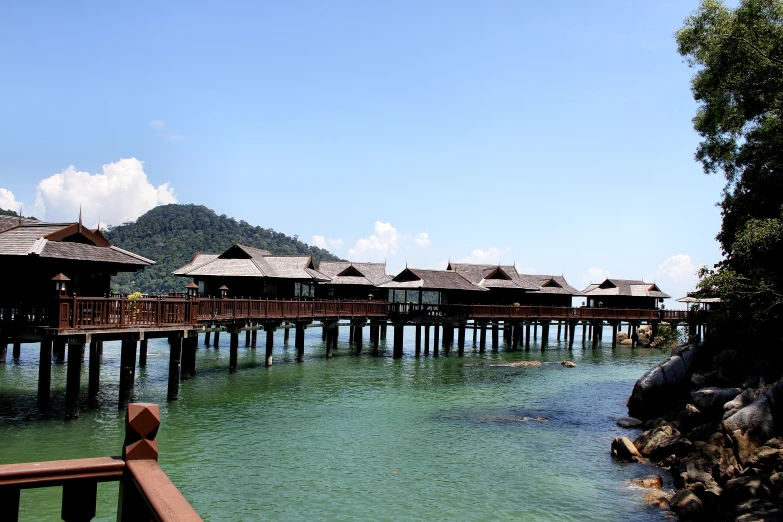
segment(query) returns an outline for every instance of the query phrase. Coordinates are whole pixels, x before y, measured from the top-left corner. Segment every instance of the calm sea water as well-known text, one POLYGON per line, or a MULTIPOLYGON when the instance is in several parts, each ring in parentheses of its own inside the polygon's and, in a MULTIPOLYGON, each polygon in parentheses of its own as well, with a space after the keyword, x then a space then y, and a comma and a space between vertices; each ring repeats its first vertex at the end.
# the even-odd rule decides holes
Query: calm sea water
MULTIPOLYGON (((414 328, 406 328, 405 358, 391 359, 392 330, 378 357, 367 348, 361 357, 347 343, 347 328, 343 328, 335 357, 327 361, 319 329, 306 330, 306 363, 296 364, 293 344, 286 348, 278 331, 273 368, 264 368, 264 350, 240 347, 238 374, 229 375, 227 335, 218 350, 198 344, 198 376, 182 384, 179 401, 166 404, 168 346, 164 340, 150 340, 148 366, 138 370, 133 400, 161 404, 162 426, 158 436, 161 466, 205 520, 550 520, 554 521, 665 520, 665 512, 644 503, 641 490, 629 486, 629 479, 657 472, 653 467, 613 462, 608 450, 613 436, 636 434, 616 427, 615 420, 626 414, 625 401, 637 377, 665 357, 659 350, 602 347, 598 350, 582 349, 578 335, 573 352, 553 341, 544 353, 535 343, 530 352, 467 348, 465 356, 413 357, 414 328), (509 367, 504 364, 527 360, 558 363, 567 358, 579 366, 569 370, 556 363, 535 367, 509 367)), ((123 413, 117 411, 119 343, 105 343, 100 409, 82 412, 79 421, 62 421, 66 365, 53 366, 54 415, 41 419, 35 405, 38 345, 23 345, 21 363, 10 363, 0 367, 0 463, 113 455, 119 454, 123 438, 123 413)), ((60 488, 23 491, 21 507, 22 520, 59 520, 60 488)), ((100 484, 97 520, 114 520, 118 484, 100 484)), ((81 379, 86 396, 87 366, 81 379)))

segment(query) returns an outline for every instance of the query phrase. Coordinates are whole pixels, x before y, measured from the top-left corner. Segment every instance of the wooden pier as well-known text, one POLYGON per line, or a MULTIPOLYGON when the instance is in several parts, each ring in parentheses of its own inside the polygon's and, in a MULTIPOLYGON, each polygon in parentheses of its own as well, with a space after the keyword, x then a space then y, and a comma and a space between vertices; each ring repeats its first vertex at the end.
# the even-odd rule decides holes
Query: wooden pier
POLYGON ((104 341, 121 341, 118 408, 125 409, 130 401, 135 379, 135 368, 146 365, 148 339, 167 338, 170 346, 168 400, 178 400, 180 381, 196 376, 196 353, 199 333, 211 334, 217 347, 221 332, 229 337, 229 372, 236 372, 240 333, 245 332, 245 344, 256 346, 258 330, 266 331, 265 364, 271 367, 275 330, 284 329, 287 345, 288 333, 293 330, 297 362, 304 362, 305 328, 322 327, 327 359, 333 355, 340 326, 347 323, 350 341, 362 354, 364 326, 370 327, 368 342, 376 354, 388 326, 394 327, 393 357, 402 358, 404 353, 403 339, 406 326, 416 328, 415 356, 430 355, 430 338, 433 337, 432 354, 448 353, 455 343, 458 356, 464 355, 468 329, 482 353, 487 347, 487 330, 491 331, 491 349, 499 349, 501 331, 508 350, 530 349, 531 337, 545 350, 552 335, 567 341, 568 349, 573 349, 578 325, 582 326, 582 345, 598 348, 605 324, 612 327, 612 348, 616 347, 618 327, 624 323, 632 334, 642 324, 650 324, 654 331, 658 324, 687 325, 691 335, 698 335, 707 313, 689 311, 545 306, 417 304, 362 300, 273 300, 229 298, 166 297, 146 298, 61 296, 39 303, 0 307, 0 364, 5 363, 9 344, 13 346, 12 357, 19 359, 21 343, 40 343, 38 401, 42 410, 50 407, 51 365, 67 361, 65 415, 67 419, 78 418, 81 399, 81 374, 85 351, 89 348, 88 404, 92 407, 98 394, 100 355, 104 341))

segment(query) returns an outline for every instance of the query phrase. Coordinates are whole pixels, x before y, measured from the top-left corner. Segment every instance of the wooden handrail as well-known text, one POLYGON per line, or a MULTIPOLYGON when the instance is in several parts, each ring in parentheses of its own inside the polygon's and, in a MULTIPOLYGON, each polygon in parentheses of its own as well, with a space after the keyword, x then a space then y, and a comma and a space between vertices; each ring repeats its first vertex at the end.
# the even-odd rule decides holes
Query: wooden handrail
POLYGON ((129 405, 126 414, 126 430, 122 457, 105 457, 0 465, 0 520, 11 522, 18 521, 19 502, 21 490, 41 487, 62 486, 62 519, 68 521, 87 521, 95 517, 97 482, 118 481, 120 485, 117 522, 134 522, 140 520, 151 520, 165 522, 196 522, 202 520, 158 464, 157 435, 160 423, 159 407, 155 404, 135 403, 129 405))

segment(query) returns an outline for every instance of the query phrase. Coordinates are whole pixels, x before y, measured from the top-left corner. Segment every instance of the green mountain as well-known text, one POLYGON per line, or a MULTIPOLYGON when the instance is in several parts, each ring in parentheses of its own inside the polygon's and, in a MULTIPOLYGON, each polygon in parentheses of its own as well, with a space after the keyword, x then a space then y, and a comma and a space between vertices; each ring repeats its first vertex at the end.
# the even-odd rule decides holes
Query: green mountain
POLYGON ((237 221, 224 215, 219 216, 212 210, 200 205, 171 204, 156 207, 139 217, 136 221, 109 228, 103 233, 112 244, 155 261, 155 265, 135 273, 121 273, 112 278, 113 291, 125 293, 137 291, 145 293, 160 293, 172 291, 184 292, 189 279, 170 275, 172 271, 188 263, 197 252, 212 253, 221 253, 235 243, 268 250, 275 254, 289 254, 312 255, 316 264, 321 260, 340 260, 326 250, 303 243, 295 236, 291 237, 273 230, 252 226, 244 221, 237 221))

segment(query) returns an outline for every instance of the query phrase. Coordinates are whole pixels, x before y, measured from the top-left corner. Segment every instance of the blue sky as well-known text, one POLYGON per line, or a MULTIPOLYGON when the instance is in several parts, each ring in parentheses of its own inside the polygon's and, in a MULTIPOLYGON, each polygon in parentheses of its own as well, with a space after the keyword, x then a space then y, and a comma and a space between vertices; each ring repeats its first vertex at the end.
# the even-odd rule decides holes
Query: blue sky
POLYGON ((677 54, 673 34, 697 5, 696 1, 615 2, 255 2, 75 3, 7 2, 0 7, 0 206, 20 205, 48 220, 74 220, 81 203, 87 223, 122 223, 163 202, 198 203, 255 225, 276 229, 354 260, 387 260, 390 274, 406 266, 444 267, 447 260, 516 263, 521 270, 561 274, 579 289, 604 277, 646 278, 678 298, 694 284, 697 266, 718 262, 720 176, 706 176, 692 158, 698 139, 690 123, 696 109, 688 84, 692 73, 677 54))

